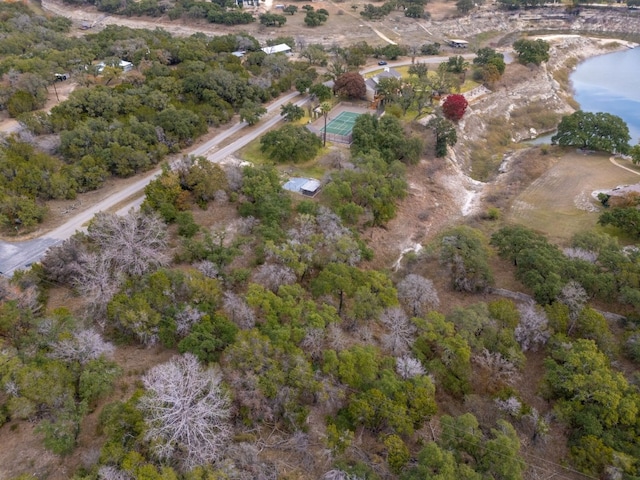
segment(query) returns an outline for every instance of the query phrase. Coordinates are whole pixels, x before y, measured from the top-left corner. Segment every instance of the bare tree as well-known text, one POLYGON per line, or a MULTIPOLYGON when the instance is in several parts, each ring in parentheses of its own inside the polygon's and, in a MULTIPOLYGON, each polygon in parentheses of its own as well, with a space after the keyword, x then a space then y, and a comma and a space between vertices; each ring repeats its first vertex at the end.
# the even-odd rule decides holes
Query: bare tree
POLYGON ((498 409, 505 412, 511 416, 516 417, 520 417, 522 413, 522 404, 519 399, 512 395, 506 399, 502 399, 498 398, 494 400, 494 402, 498 409))
POLYGON ((223 302, 223 308, 229 319, 242 329, 249 330, 255 326, 255 316, 254 312, 245 301, 244 299, 232 292, 225 292, 223 302))
POLYGON ((192 265, 199 271, 207 278, 216 278, 220 275, 219 269, 216 264, 208 260, 203 260, 192 265))
POLYGON ((517 380, 520 376, 516 365, 503 356, 498 352, 491 352, 484 348, 481 353, 472 356, 472 362, 480 367, 489 371, 493 379, 511 384, 517 380))
POLYGON ((211 369, 204 369, 200 366, 196 357, 189 353, 153 368, 141 379, 147 392, 140 398, 140 407, 144 414, 148 427, 146 439, 151 441, 154 452, 161 459, 173 459, 178 461, 185 470, 218 461, 232 431, 228 422, 230 414, 229 400, 221 385, 220 375, 211 369))
POLYGON ((8 278, 0 275, 0 301, 7 300, 12 301, 16 301, 18 306, 22 310, 28 310, 35 312, 41 308, 41 304, 38 297, 38 290, 36 285, 20 286, 12 284, 8 278))
POLYGON ((101 480, 133 480, 133 477, 129 474, 113 466, 100 466, 98 473, 98 478, 101 480))
POLYGON ((74 235, 58 245, 50 248, 41 262, 44 272, 48 280, 58 282, 65 284, 71 284, 80 267, 81 258, 85 254, 86 250, 79 235, 74 235))
POLYGON ((414 378, 415 377, 425 375, 426 371, 422 364, 419 360, 414 357, 410 355, 405 355, 396 359, 396 371, 401 378, 406 379, 414 378))
POLYGON ((255 228, 259 225, 260 221, 253 216, 244 217, 239 219, 234 223, 236 230, 239 235, 248 235, 252 234, 255 228))
POLYGON ((93 329, 79 330, 70 338, 63 339, 52 345, 50 357, 60 359, 68 362, 76 361, 83 365, 102 356, 109 357, 114 353, 114 347, 110 342, 105 342, 99 333, 93 329))
POLYGON ((322 328, 308 328, 306 331, 305 336, 301 342, 300 346, 313 360, 318 361, 321 359, 325 349, 324 347, 325 343, 325 330, 322 328))
POLYGON ((416 274, 410 274, 398 283, 397 287, 399 300, 407 307, 413 316, 419 316, 423 315, 430 309, 436 309, 439 305, 439 298, 433 282, 426 278, 416 274))
POLYGON ((322 476, 321 480, 361 480, 361 478, 355 474, 350 474, 341 470, 335 469, 327 472, 322 476))
POLYGON ((227 179, 228 184, 231 191, 238 192, 242 188, 243 184, 243 178, 242 167, 238 165, 229 165, 225 168, 227 179))
POLYGON ((515 339, 519 344, 523 351, 535 351, 540 347, 546 344, 551 335, 548 326, 548 319, 546 314, 542 308, 532 302, 519 305, 518 309, 520 313, 520 320, 514 331, 515 339))
POLYGON ((331 323, 327 328, 327 340, 330 348, 334 350, 339 351, 346 349, 348 345, 347 337, 344 331, 335 323, 331 323))
POLYGON ((167 264, 169 260, 165 252, 167 246, 166 239, 166 225, 157 214, 150 214, 132 210, 125 216, 100 212, 95 216, 88 229, 88 237, 98 246, 102 256, 112 263, 113 268, 131 275, 142 275, 156 268, 167 264))
MULTIPOLYGON (((278 476, 278 471, 273 463, 260 457, 261 447, 260 449, 254 444, 244 442, 231 444, 228 449, 226 458, 233 462, 229 477, 240 480, 277 480, 278 476)), ((225 465, 221 469, 225 471, 225 465)))
POLYGON ((76 275, 74 277, 73 282, 79 294, 86 300, 88 305, 99 316, 103 313, 107 304, 117 292, 123 280, 122 273, 112 269, 109 260, 99 253, 85 253, 81 257, 76 275))
POLYGON ((185 308, 180 311, 175 315, 176 329, 176 333, 181 337, 187 336, 193 325, 200 321, 205 314, 196 308, 188 304, 185 308))
POLYGON ((399 307, 389 307, 380 316, 380 320, 387 328, 390 332, 383 336, 383 343, 386 348, 390 350, 392 354, 397 356, 407 354, 413 344, 416 331, 416 327, 409 320, 404 311, 399 307))
POLYGON ((290 268, 286 266, 278 264, 263 264, 254 272, 253 281, 276 293, 280 285, 289 285, 295 283, 297 278, 295 272, 290 268))
POLYGON ((586 261, 590 263, 595 263, 598 257, 598 253, 593 251, 577 247, 571 247, 569 248, 564 248, 563 253, 568 257, 574 259, 578 259, 586 261))
POLYGON ((571 279, 563 288, 558 297, 558 301, 562 303, 568 307, 569 311, 570 324, 567 333, 571 333, 577 321, 580 314, 586 305, 588 298, 586 290, 577 282, 571 279))

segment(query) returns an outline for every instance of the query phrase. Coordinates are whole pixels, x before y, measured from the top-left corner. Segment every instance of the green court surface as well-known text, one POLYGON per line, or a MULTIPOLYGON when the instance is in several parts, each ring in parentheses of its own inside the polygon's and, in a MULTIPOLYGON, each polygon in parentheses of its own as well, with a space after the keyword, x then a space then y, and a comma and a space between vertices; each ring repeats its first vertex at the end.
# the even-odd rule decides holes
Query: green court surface
POLYGON ((351 134, 354 124, 357 118, 360 114, 358 113, 343 111, 336 117, 330 120, 326 127, 326 132, 332 134, 343 135, 347 135, 351 134))

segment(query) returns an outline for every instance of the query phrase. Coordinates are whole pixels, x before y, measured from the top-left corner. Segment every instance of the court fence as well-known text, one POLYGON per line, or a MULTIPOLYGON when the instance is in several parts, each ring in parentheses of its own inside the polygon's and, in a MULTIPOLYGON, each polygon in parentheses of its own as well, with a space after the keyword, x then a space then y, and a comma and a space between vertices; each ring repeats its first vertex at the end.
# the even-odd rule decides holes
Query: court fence
MULTIPOLYGON (((351 145, 352 141, 352 133, 347 135, 343 135, 327 132, 326 137, 327 141, 334 143, 340 143, 344 144, 351 145)), ((318 136, 322 139, 324 138, 324 132, 322 128, 319 129, 311 125, 307 125, 307 127, 310 131, 318 136)))

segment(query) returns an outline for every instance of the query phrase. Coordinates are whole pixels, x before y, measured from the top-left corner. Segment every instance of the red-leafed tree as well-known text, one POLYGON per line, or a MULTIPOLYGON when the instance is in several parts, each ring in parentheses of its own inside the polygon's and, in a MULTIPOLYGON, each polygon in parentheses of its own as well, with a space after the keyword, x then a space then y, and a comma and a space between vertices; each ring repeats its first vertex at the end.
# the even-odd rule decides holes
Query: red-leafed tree
POLYGON ((335 81, 334 88, 333 86, 334 93, 340 96, 346 96, 352 98, 364 98, 366 94, 366 87, 364 79, 358 72, 348 72, 339 76, 335 81))
POLYGON ((452 121, 459 121, 463 116, 466 111, 468 104, 467 100, 463 95, 457 94, 453 94, 446 97, 444 102, 442 108, 444 116, 448 119, 452 121))

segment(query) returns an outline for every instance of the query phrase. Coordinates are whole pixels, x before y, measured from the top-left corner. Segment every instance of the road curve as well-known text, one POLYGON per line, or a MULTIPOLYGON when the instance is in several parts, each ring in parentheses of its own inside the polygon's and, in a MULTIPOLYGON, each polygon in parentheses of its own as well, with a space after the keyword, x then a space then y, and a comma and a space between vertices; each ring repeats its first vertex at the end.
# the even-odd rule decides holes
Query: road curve
MULTIPOLYGON (((73 235, 77 231, 83 229, 89 221, 97 212, 109 210, 126 199, 141 194, 117 212, 126 213, 130 208, 140 205, 144 197, 142 193, 144 188, 161 172, 161 168, 156 168, 139 180, 85 210, 80 212, 63 224, 35 239, 21 242, 10 242, 0 241, 0 274, 11 276, 16 269, 28 268, 32 263, 39 261, 48 248, 59 243, 73 235)), ((246 145, 280 122, 282 118, 277 112, 283 104, 290 102, 301 95, 297 92, 292 92, 279 98, 267 106, 267 115, 271 115, 268 120, 260 122, 239 139, 211 154, 206 154, 225 140, 248 126, 245 122, 239 122, 205 143, 185 153, 189 155, 200 156, 206 156, 210 161, 219 162, 246 145)), ((306 97, 296 101, 298 105, 306 102, 306 97)))

